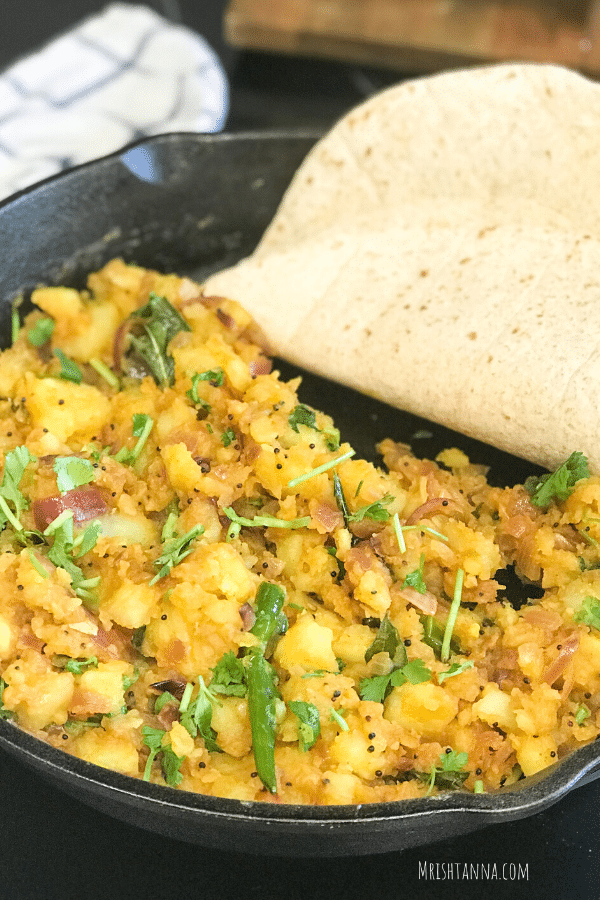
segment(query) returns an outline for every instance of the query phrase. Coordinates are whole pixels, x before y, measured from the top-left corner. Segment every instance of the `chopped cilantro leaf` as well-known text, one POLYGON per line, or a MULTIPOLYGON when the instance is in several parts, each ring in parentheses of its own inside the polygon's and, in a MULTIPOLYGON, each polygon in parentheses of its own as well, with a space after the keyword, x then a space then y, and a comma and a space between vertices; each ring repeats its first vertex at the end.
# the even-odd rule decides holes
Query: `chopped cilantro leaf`
POLYGON ((149 781, 153 762, 157 755, 162 750, 162 740, 166 732, 162 729, 157 729, 150 726, 142 726, 142 738, 143 744, 149 748, 150 752, 146 764, 143 776, 143 781, 149 781))
POLYGON ((325 443, 329 451, 333 452, 339 449, 340 445, 340 430, 332 426, 322 429, 322 433, 325 438, 325 443))
POLYGON ((55 328, 55 324, 54 320, 48 317, 42 317, 35 323, 34 327, 28 331, 27 336, 29 343, 36 347, 41 347, 49 341, 55 328))
POLYGON ((316 416, 314 410, 303 404, 298 404, 288 417, 288 422, 290 426, 295 432, 299 433, 298 425, 303 425, 317 431, 319 430, 316 424, 316 416))
POLYGON ((29 503, 20 490, 20 484, 26 468, 28 464, 36 459, 25 446, 20 446, 6 454, 4 461, 4 470, 2 482, 0 486, 0 527, 4 526, 7 521, 18 531, 22 531, 23 527, 19 520, 22 511, 28 507, 29 503), (12 510, 8 504, 12 504, 12 510))
POLYGON ((150 582, 150 586, 165 576, 171 571, 172 567, 177 565, 193 551, 192 543, 204 533, 204 527, 200 524, 196 524, 185 534, 179 537, 174 537, 167 541, 163 546, 163 551, 160 555, 154 562, 154 567, 158 570, 157 573, 150 582))
POLYGON ((308 751, 316 742, 320 734, 320 717, 318 708, 311 703, 303 701, 290 701, 288 705, 290 709, 299 720, 298 731, 298 738, 300 750, 304 752, 308 751))
POLYGON ((64 656, 55 655, 52 659, 52 662, 55 667, 63 669, 75 675, 80 675, 88 669, 98 667, 98 658, 94 656, 83 659, 75 659, 64 656))
POLYGON ((382 675, 362 679, 359 686, 359 694, 362 700, 382 703, 390 688, 391 675, 382 675))
POLYGON ((571 495, 578 481, 590 475, 587 459, 581 451, 574 451, 567 460, 552 473, 545 474, 541 476, 531 476, 525 481, 524 486, 531 496, 531 503, 540 508, 546 508, 553 500, 564 501, 571 495))
POLYGON ((76 488, 94 481, 94 470, 93 465, 89 460, 72 455, 74 456, 60 456, 56 457, 53 468, 57 476, 57 484, 59 491, 63 494, 76 488))
POLYGON ((354 512, 350 514, 349 518, 351 522, 359 522, 366 518, 376 521, 386 522, 390 518, 391 513, 383 507, 393 501, 393 496, 387 493, 382 499, 365 506, 361 507, 354 512))
POLYGON ((183 758, 176 755, 171 748, 162 744, 163 739, 166 734, 165 730, 153 728, 149 726, 142 726, 143 743, 150 749, 142 780, 149 781, 153 762, 157 755, 161 753, 161 769, 166 782, 171 786, 177 786, 182 780, 180 769, 183 758))
POLYGON ((405 681, 407 681, 414 685, 425 682, 430 680, 432 676, 431 670, 427 667, 422 659, 416 658, 392 673, 391 681, 393 686, 398 686, 405 681), (400 682, 400 675, 404 680, 400 682))
POLYGON ((212 692, 207 688, 201 675, 198 680, 198 693, 196 699, 180 714, 180 721, 183 726, 194 739, 199 734, 204 741, 207 750, 213 752, 222 752, 216 741, 217 736, 211 724, 213 712, 213 703, 219 703, 212 692))
POLYGON ((578 725, 582 725, 585 720, 590 717, 591 713, 590 709, 584 704, 581 704, 578 708, 575 715, 575 720, 578 725))
POLYGON ((156 699, 154 703, 154 713, 156 714, 160 713, 167 703, 173 703, 179 705, 179 701, 177 699, 173 694, 168 691, 163 691, 156 699))
POLYGON ((398 668, 396 668, 389 674, 362 679, 359 686, 359 693, 362 699, 377 702, 382 702, 393 687, 399 687, 407 681, 415 685, 430 680, 432 676, 431 670, 427 668, 422 659, 415 659, 398 668))
POLYGON ((81 383, 83 378, 82 373, 78 366, 64 354, 62 350, 58 349, 54 349, 54 355, 59 359, 61 366, 61 370, 58 376, 61 379, 70 381, 77 384, 81 383))
POLYGON ((245 668, 241 660, 236 657, 233 651, 228 651, 221 658, 212 670, 212 677, 209 687, 214 693, 243 697, 246 693, 245 672, 245 668))
POLYGON ((468 756, 465 752, 459 753, 453 750, 440 754, 441 766, 432 765, 430 773, 417 773, 418 778, 428 784, 428 793, 430 793, 434 786, 443 789, 457 789, 461 787, 469 776, 469 771, 464 771, 464 767, 468 762, 468 756))
POLYGON ((76 555, 77 557, 81 557, 92 550, 96 544, 101 532, 101 526, 99 522, 91 523, 74 541, 73 546, 78 551, 76 555))
POLYGON ((316 421, 316 415, 314 410, 304 404, 298 404, 288 417, 288 422, 291 428, 297 433, 299 433, 299 425, 305 426, 323 434, 327 448, 332 452, 340 448, 340 434, 339 429, 329 426, 322 429, 317 426, 316 421))
POLYGON ((170 747, 164 747, 161 756, 161 768, 166 782, 169 786, 176 787, 181 783, 183 777, 180 768, 183 761, 183 757, 178 757, 170 747))
POLYGON ((74 562, 72 552, 74 547, 73 514, 72 510, 68 509, 62 512, 46 529, 43 534, 45 538, 53 537, 53 543, 47 553, 48 557, 57 567, 62 568, 70 575, 72 588, 82 600, 93 601, 94 598, 89 589, 97 586, 100 581, 100 576, 86 580, 82 571, 74 562))
POLYGON ((403 587, 411 587, 422 594, 426 593, 427 588, 423 578, 423 574, 425 558, 423 553, 421 554, 419 568, 407 574, 404 582, 403 587))
POLYGON ((600 631, 600 601, 596 598, 592 596, 586 596, 584 599, 580 608, 573 617, 575 622, 582 623, 594 628, 600 631))
POLYGON ((123 464, 134 465, 137 461, 146 443, 154 425, 154 419, 147 414, 135 413, 132 418, 132 430, 133 436, 138 438, 136 444, 132 450, 128 450, 124 445, 115 455, 115 460, 123 464))
POLYGON ((465 661, 462 663, 453 663, 446 671, 438 673, 437 676, 438 683, 441 683, 445 680, 461 673, 473 667, 474 665, 473 661, 465 661))
POLYGON ((225 432, 221 434, 220 440, 224 447, 228 447, 236 440, 236 436, 235 432, 232 428, 228 428, 225 432))

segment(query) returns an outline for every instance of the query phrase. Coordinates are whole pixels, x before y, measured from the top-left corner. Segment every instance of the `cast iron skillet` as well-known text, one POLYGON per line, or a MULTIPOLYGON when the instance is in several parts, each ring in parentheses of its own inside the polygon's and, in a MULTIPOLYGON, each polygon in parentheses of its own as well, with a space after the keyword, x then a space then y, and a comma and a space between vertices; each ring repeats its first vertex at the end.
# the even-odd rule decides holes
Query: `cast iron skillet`
MULTIPOLYGON (((11 197, 0 208, 0 325, 7 336, 11 299, 41 283, 83 286, 86 274, 117 255, 141 265, 201 278, 251 252, 272 216, 288 182, 316 137, 311 135, 261 133, 229 136, 168 135, 148 139, 122 152, 78 168, 11 197)), ((387 852, 455 836, 486 825, 535 814, 600 774, 600 743, 586 746, 542 774, 494 794, 478 795, 456 792, 433 798, 357 806, 307 807, 235 801, 197 795, 147 783, 100 768, 48 746, 6 721, 0 721, 0 746, 72 796, 121 820, 171 837, 211 847, 277 855, 320 856, 368 854, 387 852)), ((301 399, 330 413, 358 454, 377 462, 375 443, 386 436, 411 443, 418 455, 431 458, 446 446, 460 446, 474 461, 491 465, 490 480, 500 485, 517 483, 536 470, 525 462, 305 372, 301 399)), ((278 366, 287 378, 300 371, 284 363, 278 366)))

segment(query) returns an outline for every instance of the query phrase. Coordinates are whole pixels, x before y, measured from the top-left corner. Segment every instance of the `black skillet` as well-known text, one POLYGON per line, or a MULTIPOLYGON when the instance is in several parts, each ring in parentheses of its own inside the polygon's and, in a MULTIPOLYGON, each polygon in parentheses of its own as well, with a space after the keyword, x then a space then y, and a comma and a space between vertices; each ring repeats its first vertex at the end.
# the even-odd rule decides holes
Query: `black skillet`
MULTIPOLYGON (((208 136, 179 134, 150 138, 120 153, 86 165, 20 193, 0 205, 0 311, 3 335, 9 335, 10 300, 41 283, 83 286, 86 274, 115 256, 149 267, 202 278, 251 252, 274 213, 287 184, 315 138, 309 135, 262 134, 208 136)), ((0 747, 79 800, 128 823, 175 838, 215 848, 278 855, 315 856, 374 854, 429 843, 493 824, 533 815, 600 774, 600 743, 588 745, 545 772, 494 794, 449 793, 438 797, 359 806, 309 807, 254 803, 206 797, 146 783, 95 766, 46 745, 6 721, 0 719, 0 747)), ((303 372, 302 400, 331 414, 345 438, 365 457, 377 462, 376 442, 387 436, 410 443, 417 454, 431 458, 446 446, 459 446, 475 461, 491 466, 489 480, 498 485, 513 484, 539 470, 512 456, 303 372)), ((300 371, 285 363, 277 364, 287 378, 300 371)))

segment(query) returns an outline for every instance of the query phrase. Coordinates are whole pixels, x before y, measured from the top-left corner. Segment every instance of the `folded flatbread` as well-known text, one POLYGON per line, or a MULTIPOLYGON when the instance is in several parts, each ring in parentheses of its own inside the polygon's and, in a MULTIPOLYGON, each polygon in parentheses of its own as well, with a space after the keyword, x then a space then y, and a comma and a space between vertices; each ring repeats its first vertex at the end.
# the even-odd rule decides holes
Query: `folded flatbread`
POLYGON ((303 367, 552 469, 576 449, 588 454, 591 469, 600 473, 599 389, 600 385, 600 86, 571 71, 552 66, 504 65, 432 76, 388 89, 347 114, 314 148, 299 169, 261 243, 250 258, 208 280, 205 293, 235 297, 251 311, 277 353, 303 367))

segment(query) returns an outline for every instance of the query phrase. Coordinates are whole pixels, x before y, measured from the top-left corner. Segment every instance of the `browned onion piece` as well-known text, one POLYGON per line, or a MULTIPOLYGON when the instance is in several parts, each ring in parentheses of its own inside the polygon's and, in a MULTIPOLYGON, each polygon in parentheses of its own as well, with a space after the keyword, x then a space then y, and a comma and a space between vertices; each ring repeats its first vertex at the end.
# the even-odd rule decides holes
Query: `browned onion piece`
POLYGON ((541 680, 546 683, 552 686, 554 683, 563 672, 569 662, 579 647, 579 637, 578 633, 572 633, 562 644, 561 649, 557 657, 543 674, 541 680))
POLYGON ((253 626, 255 622, 256 618, 255 613, 252 607, 249 603, 245 603, 240 607, 239 612, 245 631, 249 631, 253 626))
POLYGON ((428 500, 413 511, 406 520, 404 524, 407 526, 416 525, 421 519, 426 518, 436 514, 452 514, 452 507, 457 508, 456 502, 446 498, 440 497, 436 497, 428 500))
POLYGON ((33 501, 33 512, 36 528, 43 532, 51 522, 64 511, 68 509, 72 510, 74 523, 78 525, 105 514, 108 509, 107 505, 99 491, 94 488, 77 488, 67 492, 61 496, 57 495, 33 501))
POLYGON ((179 720, 179 707, 171 702, 165 704, 157 715, 158 722, 164 730, 170 730, 175 721, 179 720))
POLYGON ((218 307, 215 312, 216 312, 217 317, 223 326, 229 330, 234 330, 237 326, 235 319, 228 313, 224 310, 218 307))
POLYGON ((121 371, 122 367, 122 363, 126 345, 126 340, 132 324, 132 320, 126 320, 116 329, 113 342, 113 360, 114 366, 117 371, 121 371))
POLYGON ((437 598, 429 591, 422 593, 408 585, 397 592, 393 591, 395 595, 403 600, 410 603, 426 615, 435 615, 438 604, 437 598))
POLYGON ((269 374, 272 370, 272 360, 266 356, 260 355, 249 363, 249 373, 253 378, 259 375, 264 375, 269 374))
POLYGON ((343 519, 342 515, 338 509, 324 503, 316 503, 311 509, 311 517, 328 533, 333 531, 343 525, 343 519))
POLYGON ((149 686, 161 694, 166 691, 170 693, 180 701, 182 697, 186 686, 185 680, 175 679, 170 679, 153 683, 149 686))

